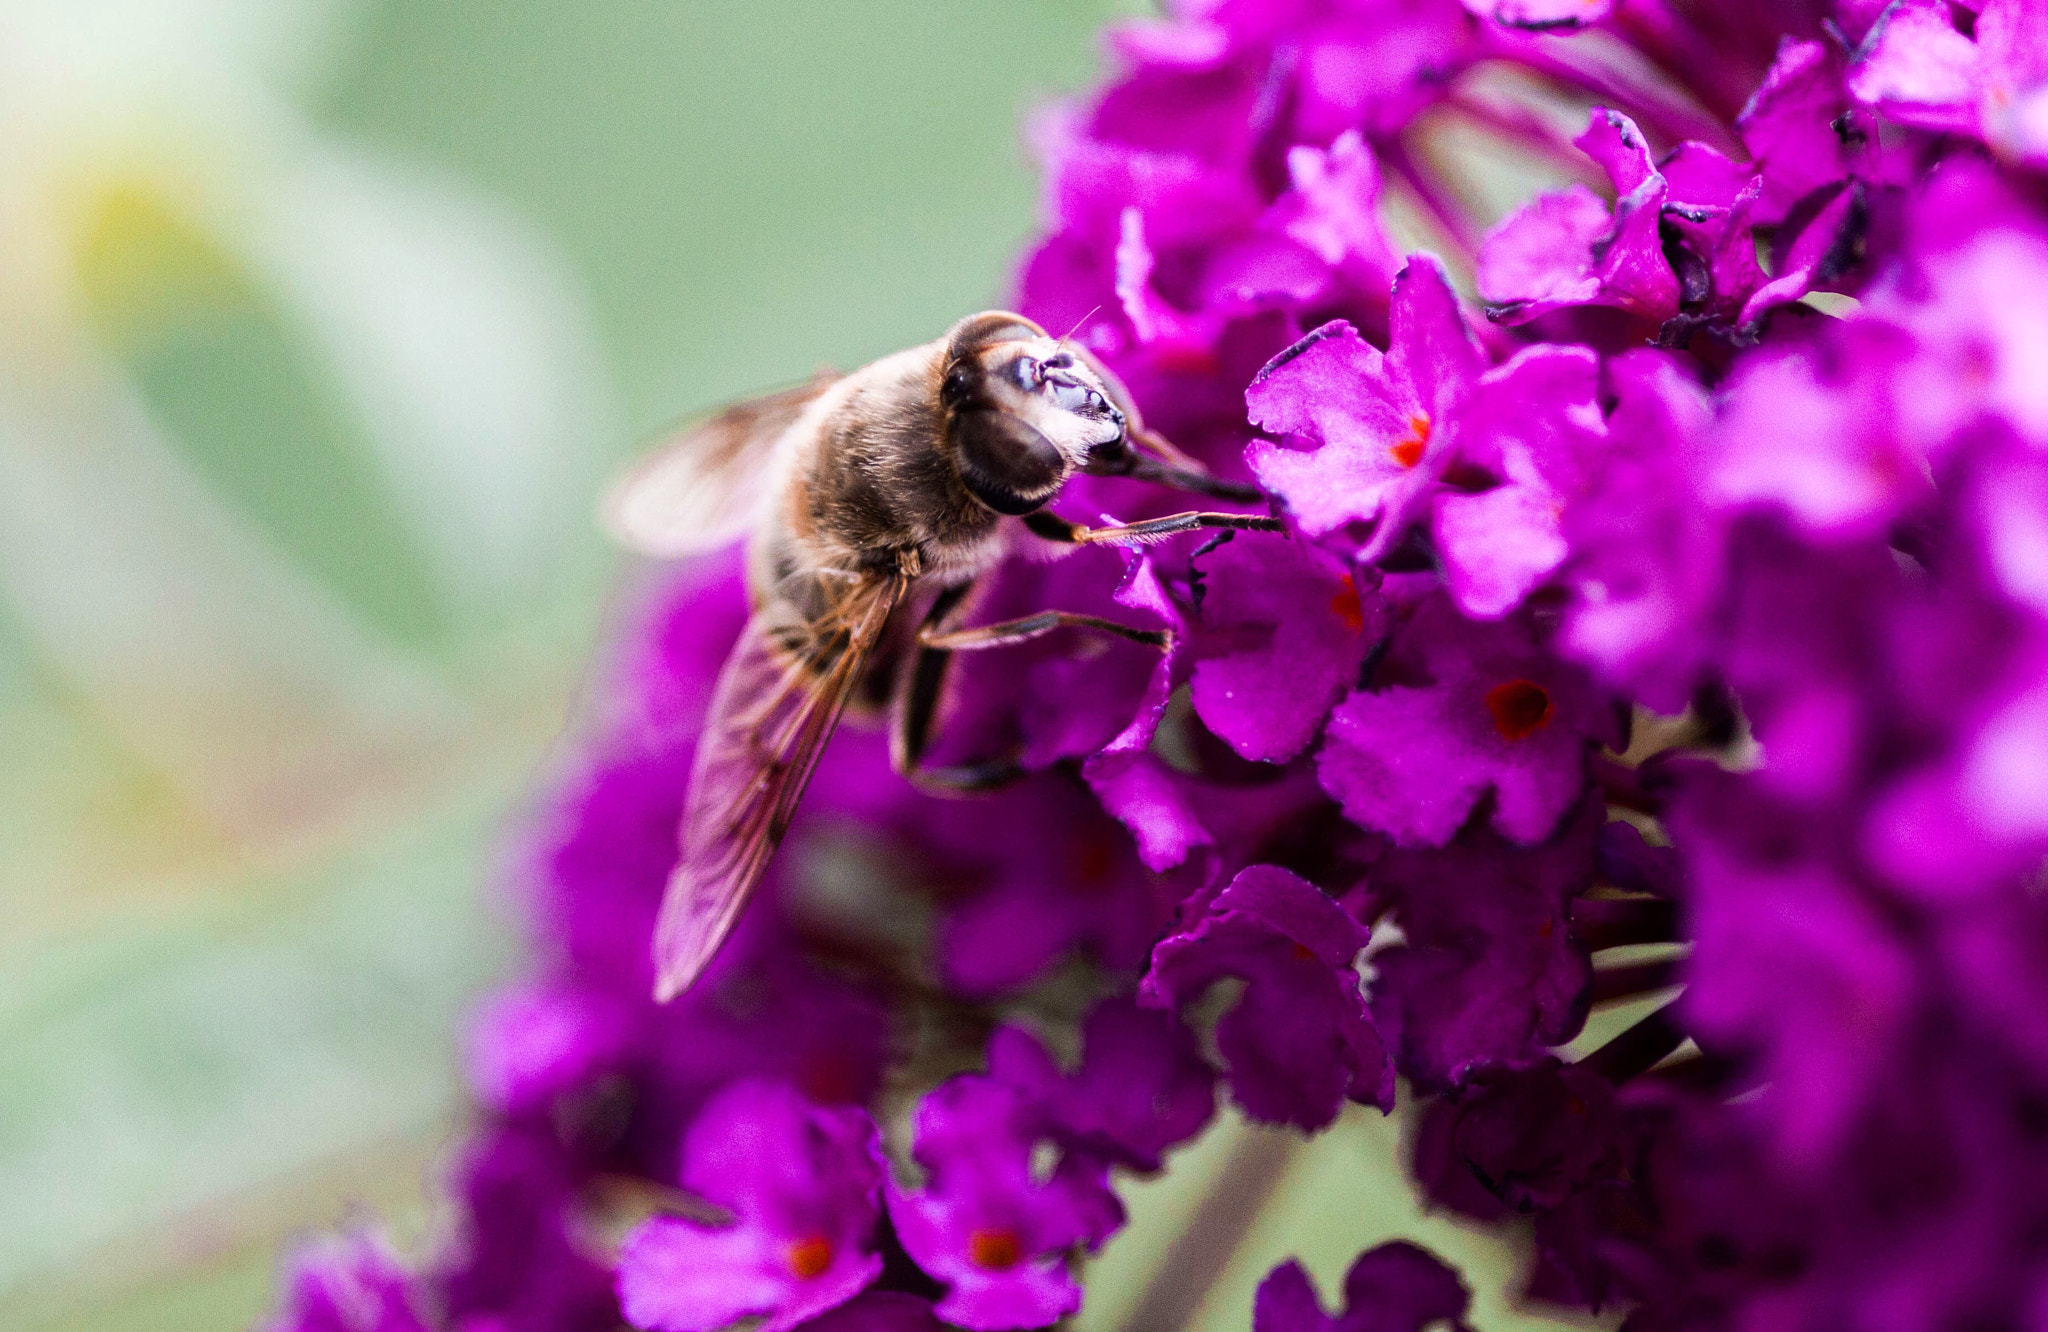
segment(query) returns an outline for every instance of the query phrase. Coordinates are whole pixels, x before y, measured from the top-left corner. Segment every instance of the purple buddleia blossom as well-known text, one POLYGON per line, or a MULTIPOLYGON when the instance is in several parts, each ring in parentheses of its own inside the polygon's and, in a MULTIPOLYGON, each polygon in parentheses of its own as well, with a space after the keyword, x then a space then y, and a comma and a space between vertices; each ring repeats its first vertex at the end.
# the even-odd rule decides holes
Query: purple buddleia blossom
POLYGON ((1663 251, 1658 229, 1670 190, 1636 124, 1616 111, 1595 109, 1588 129, 1575 142, 1606 171, 1618 197, 1612 210, 1584 186, 1543 197, 1507 221, 1489 237, 1479 259, 1479 287, 1494 318, 1521 323, 1564 306, 1594 304, 1612 306, 1660 324, 1677 312, 1682 292, 1663 251))
POLYGON ((1476 618, 1494 618, 1510 612, 1561 564, 1569 550, 1563 532, 1566 511, 1581 497, 1604 454, 1606 430, 1597 399, 1599 360, 1585 349, 1541 346, 1527 349, 1480 378, 1460 410, 1456 447, 1465 485, 1441 490, 1434 498, 1432 526, 1448 592, 1462 611, 1476 618))
POLYGON ((1440 1103, 1450 1150, 1467 1171, 1512 1212, 1555 1211, 1596 1179, 1619 1169, 1619 1139, 1614 1089, 1593 1070, 1547 1057, 1525 1067, 1487 1062, 1465 1069, 1440 1103))
POLYGON ((942 1321, 977 1331, 1045 1326, 1079 1309, 1083 1292, 1067 1268, 1071 1252, 1098 1245, 1123 1222, 1122 1208, 1103 1182, 1101 1162, 1069 1156, 1044 1179, 1034 1171, 1034 1149, 1053 1134, 1045 1106, 1018 1088, 982 1075, 961 1075, 928 1092, 917 1105, 912 1156, 925 1173, 923 1188, 889 1185, 888 1206, 898 1237, 913 1260, 947 1289, 935 1308, 942 1321))
POLYGON ((1055 1136, 1066 1146, 1139 1171, 1158 1171, 1163 1152, 1200 1132, 1214 1113, 1214 1074, 1202 1057, 1195 1037, 1174 1014, 1141 1008, 1128 999, 1114 998, 1099 1003, 1084 1023, 1081 1064, 1069 1074, 1061 1070, 1041 1043, 1019 1026, 1000 1028, 989 1042, 989 1076, 1013 1088, 1041 1107, 1055 1136))
POLYGON ((1363 342, 1347 323, 1327 324, 1269 363, 1246 393, 1252 421, 1264 430, 1314 448, 1308 450, 1258 442, 1247 457, 1262 483, 1284 501, 1304 532, 1354 547, 1360 559, 1374 560, 1391 548, 1423 505, 1450 452, 1447 417, 1485 365, 1439 264, 1425 256, 1414 256, 1394 283, 1390 349, 1384 354, 1363 342))
POLYGON ((292 1255, 285 1277, 281 1310, 262 1326, 259 1332, 429 1332, 429 1324, 419 1315, 412 1279, 380 1237, 365 1233, 332 1236, 309 1244, 292 1255))
POLYGON ((1909 942, 1814 834, 1787 825, 1788 814, 1713 769, 1694 773, 1672 822, 1684 833, 1713 826, 1719 834, 1694 838, 1687 868, 1695 885, 1691 915, 1696 952, 1689 962, 1684 1012, 1704 1042, 1752 1055, 1775 1085, 1759 1109, 1773 1117, 1786 1164, 1809 1170, 1822 1165, 1858 1106, 1876 1093, 1891 1069, 1891 1052, 1912 1020, 1919 997, 1909 942))
POLYGON ((1456 1273, 1419 1246, 1395 1240, 1362 1253, 1347 1272, 1344 1284, 1344 1308, 1334 1316, 1324 1311, 1310 1277, 1298 1262, 1288 1262, 1273 1270, 1258 1287, 1252 1315, 1252 1332, 1422 1332, 1425 1328, 1447 1324, 1455 1332, 1467 1332, 1464 1320, 1470 1294, 1456 1273))
POLYGON ((1857 122, 1842 84, 1840 54, 1821 41, 1787 41, 1782 44, 1768 73, 1750 98, 1736 124, 1762 185, 1754 216, 1759 223, 1775 225, 1815 191, 1845 180, 1856 167, 1873 128, 1857 122))
POLYGON ((1393 1050, 1399 1070, 1423 1088, 1438 1089, 1475 1061, 1521 1061, 1572 1038, 1585 1016, 1592 976, 1586 947, 1575 937, 1569 920, 1572 901, 1593 884, 1601 810, 1590 801, 1563 831, 1543 846, 1527 850, 1483 830, 1472 830, 1442 850, 1396 852, 1376 865, 1370 881, 1375 900, 1391 910, 1403 941, 1376 954, 1373 1005, 1377 1024, 1393 1050))
POLYGON ((468 1145, 453 1175, 460 1216, 451 1245, 439 1256, 435 1272, 436 1304, 459 1326, 483 1326, 510 1332, 609 1332, 620 1320, 611 1274, 579 1230, 580 1163, 549 1128, 533 1125, 503 1125, 489 1129, 468 1145))
POLYGON ((524 1115, 545 1108, 553 1099, 617 1067, 631 1047, 633 1018, 619 998, 579 987, 560 985, 524 985, 495 995, 477 1017, 470 1035, 468 1072, 472 1088, 483 1103, 505 1114, 524 1115))
POLYGON ((1406 845, 1444 845, 1485 805, 1484 821, 1513 841, 1531 844, 1547 839, 1586 787, 1586 759, 1591 747, 1618 739, 1613 712, 1582 673, 1542 651, 1526 624, 1512 621, 1480 626, 1464 620, 1441 594, 1424 596, 1396 631, 1374 687, 1355 691, 1335 709, 1317 761, 1322 783, 1353 821, 1406 845))
POLYGON ((806 1332, 944 1332, 945 1326, 938 1318, 929 1302, 912 1295, 889 1291, 869 1290, 805 1323, 806 1332))
POLYGON ((1699 503, 1698 494, 1709 459, 1712 402, 1685 364, 1661 353, 1639 351, 1610 361, 1606 370, 1617 403, 1607 420, 1607 444, 1582 501, 1564 515, 1563 526, 1570 552, 1566 573, 1573 594, 1561 641, 1566 650, 1653 708, 1672 713, 1684 707, 1708 668, 1716 642, 1716 600, 1725 586, 1726 519, 1699 503))
POLYGON ((1244 758, 1280 763, 1298 755, 1312 743, 1332 705, 1356 678, 1367 653, 1385 636, 1386 609, 1371 580, 1305 542, 1246 539, 1228 542, 1199 562, 1204 596, 1201 624, 1195 636, 1191 691, 1194 709, 1210 729, 1244 758))
POLYGON ((1142 1003, 1183 1008, 1199 999, 1215 981, 1232 976, 1244 982, 1243 994, 1215 1028, 1233 1098, 1253 1120, 1316 1129, 1330 1122, 1347 1099, 1391 1109, 1394 1077, 1362 996, 1353 962, 1369 933, 1325 895, 1299 877, 1273 866, 1254 866, 1243 871, 1179 931, 1160 942, 1139 993, 1142 1003))
POLYGON ((682 1185, 732 1216, 731 1224, 716 1227, 692 1218, 656 1216, 627 1235, 619 1255, 619 1294, 628 1321, 654 1332, 710 1332, 742 1318, 761 1318, 764 1332, 783 1332, 850 1299, 880 1275, 883 1261, 875 1246, 883 1172, 866 1112, 814 1107, 786 1083, 736 1081, 703 1109, 688 1133, 682 1185))
POLYGON ((1116 592, 1116 603, 1127 612, 1138 612, 1148 628, 1163 628, 1175 635, 1167 651, 1158 654, 1144 692, 1126 726, 1089 758, 1082 771, 1104 806, 1131 830, 1146 866, 1158 870, 1182 863, 1193 848, 1209 840, 1165 784, 1158 761, 1150 751, 1172 692, 1184 682, 1189 668, 1185 651, 1184 615, 1180 604, 1162 583, 1156 563, 1147 555, 1128 556, 1126 575, 1116 592))

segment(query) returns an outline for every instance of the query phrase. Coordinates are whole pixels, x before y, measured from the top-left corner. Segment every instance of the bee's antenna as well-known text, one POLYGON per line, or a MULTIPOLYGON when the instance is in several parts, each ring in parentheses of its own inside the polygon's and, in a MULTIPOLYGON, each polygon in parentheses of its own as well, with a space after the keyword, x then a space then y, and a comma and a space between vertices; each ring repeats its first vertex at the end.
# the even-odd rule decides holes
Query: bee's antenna
POLYGON ((1099 303, 1082 316, 1075 323, 1058 341, 1058 345, 1065 345, 1079 329, 1091 319, 1093 315, 1101 310, 1103 306, 1099 303))

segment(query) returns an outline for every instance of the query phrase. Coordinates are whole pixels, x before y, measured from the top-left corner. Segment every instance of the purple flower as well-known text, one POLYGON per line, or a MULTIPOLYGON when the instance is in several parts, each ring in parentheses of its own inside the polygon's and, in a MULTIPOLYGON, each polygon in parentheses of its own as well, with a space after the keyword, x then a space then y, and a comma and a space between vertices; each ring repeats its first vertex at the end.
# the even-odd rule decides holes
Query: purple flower
POLYGON ((1407 845, 1441 845, 1451 840, 1491 792, 1489 824, 1518 842, 1535 843, 1548 837, 1585 788, 1587 754, 1593 746, 1618 739, 1612 713, 1579 672, 1541 651, 1522 623, 1474 624, 1461 618, 1441 595, 1424 598, 1398 630, 1377 678, 1379 688, 1356 691, 1334 711, 1318 760, 1320 780, 1352 820, 1407 845))
POLYGON ((1607 17, 1613 0, 1464 0, 1466 8, 1475 15, 1489 19, 1503 26, 1540 32, 1567 31, 1598 23, 1607 17))
POLYGON ((1672 823, 1686 839, 1694 952, 1682 1005, 1691 1027, 1712 1047, 1750 1055, 1773 1085, 1760 1108, 1772 1118, 1783 1163, 1805 1172, 1823 1168, 1858 1107, 1877 1094, 1892 1070, 1891 1052, 1912 1018, 1919 995, 1909 941, 1833 858, 1825 841, 1809 850, 1791 811, 1767 802, 1748 784, 1713 770, 1692 773, 1672 823))
POLYGON ((888 1291, 869 1290, 807 1322, 804 1332, 944 1332, 945 1326, 938 1318, 929 1302, 911 1295, 888 1291))
POLYGON ((262 1332, 429 1332, 429 1327, 418 1312, 411 1279, 380 1239, 370 1234, 337 1235, 305 1246, 291 1257, 282 1308, 264 1327, 262 1332))
POLYGON ((1554 1211, 1597 1178, 1619 1170, 1620 1126, 1613 1087, 1587 1067, 1546 1057, 1522 1069, 1499 1063, 1480 1064, 1465 1070, 1435 1111, 1446 1116, 1449 1149, 1458 1161, 1512 1212, 1554 1211))
POLYGON ((1441 268, 1428 256, 1413 256, 1394 283, 1390 349, 1385 355, 1364 343, 1344 321, 1325 325, 1270 362, 1245 393, 1252 421, 1264 429, 1316 447, 1310 452, 1258 440, 1246 455, 1260 482, 1284 500, 1303 532, 1355 546, 1361 559, 1374 561, 1390 549, 1419 511, 1447 456, 1446 417, 1485 365, 1441 268))
POLYGON ((1356 678, 1365 656, 1384 636, 1385 609, 1376 588, 1312 545, 1296 541, 1244 539, 1228 542, 1201 562, 1202 611, 1191 681, 1191 702, 1204 723, 1243 758, 1281 763, 1301 753, 1316 737, 1333 704, 1356 678))
POLYGON ((989 1075, 1041 1107, 1055 1136, 1072 1148, 1145 1173, 1160 1170, 1163 1151, 1196 1135, 1214 1113, 1214 1074, 1202 1058, 1197 1041, 1175 1015, 1141 1008, 1128 999, 1112 998, 1097 1005, 1086 1020, 1081 1064, 1071 1073, 1062 1073, 1042 1044, 1020 1026, 1000 1027, 989 1043, 989 1075))
POLYGON ((1432 524, 1449 594, 1466 614, 1483 619, 1510 612, 1563 562, 1569 550, 1562 531, 1566 510, 1581 497, 1604 452, 1606 431, 1597 401, 1598 359, 1584 348, 1531 347, 1480 378, 1459 413, 1456 448, 1464 486, 1437 493, 1432 524))
POLYGON ((1645 350, 1617 358, 1606 367, 1618 403, 1607 420, 1608 442, 1584 496, 1563 518, 1570 553, 1565 579, 1574 589, 1561 646, 1593 667, 1603 680, 1631 691, 1647 706, 1670 713, 1683 709, 1704 674, 1715 644, 1717 599, 1725 587, 1726 520, 1698 499, 1711 448, 1712 406, 1690 370, 1678 359, 1645 350))
POLYGON ((1374 955, 1373 1013, 1403 1073, 1425 1089, 1441 1088, 1476 1061, 1522 1061, 1573 1038, 1585 1016, 1592 977, 1588 954, 1570 926, 1570 905, 1593 881, 1601 809, 1589 802, 1563 832, 1544 846, 1525 850, 1478 829, 1442 850, 1397 851, 1376 865, 1370 882, 1376 900, 1391 909, 1404 941, 1374 955))
MULTIPOLYGON (((1069 550, 1019 535, 964 605, 983 623, 1059 607, 1171 631, 1170 652, 1068 632, 954 661, 932 760, 1015 759, 1029 777, 975 802, 928 800, 889 772, 882 733, 849 723, 830 746, 760 897, 703 983, 665 1007, 648 1001, 647 945, 706 699, 747 607, 738 551, 681 568, 628 626, 516 867, 539 951, 532 974, 486 1007, 469 1049, 484 1120, 458 1159, 454 1223, 409 1279, 380 1249, 354 1242, 300 1270, 280 1329, 612 1332, 623 1322, 706 1329, 741 1319, 839 1332, 1047 1326, 1080 1307, 1079 1261, 1123 1224, 1111 1172, 1156 1170, 1213 1116, 1218 1076, 1251 1118, 1317 1129, 1353 1100, 1389 1107, 1398 1070, 1421 1103, 1414 1172, 1437 1203, 1530 1240, 1519 1297, 1592 1310, 1625 1303, 1631 1332, 2030 1327, 2048 1319, 2048 906, 2048 321, 2048 9, 2030 0, 1171 0, 1164 18, 1115 25, 1108 87, 1038 118, 1046 232, 1018 272, 1018 304, 1114 368, 1153 428, 1227 480, 1259 479, 1296 530, 1122 551, 1069 550), (1560 1061, 1591 1005, 1682 984, 1683 995, 1574 1064, 1560 1061), (1477 157, 1516 180, 1604 173, 1609 187, 1539 195, 1485 235, 1477 157), (634 1230, 614 1270, 602 1245, 623 1190, 681 1180, 704 1199, 634 1230), (1212 1069, 1191 1022, 1226 981, 1212 1069), (1442 248, 1400 266, 1381 215, 1442 248), (1573 151, 1554 126, 1561 106, 1599 106, 1573 151), (1494 321, 1477 328, 1452 291, 1475 274, 1494 321), (891 1176, 877 1141, 910 1140, 891 1176)), ((1364 1253, 1333 1316, 1298 1264, 1275 1270, 1257 1296, 1258 1332, 1407 1332, 1467 1316, 1459 1279, 1416 1248, 1364 1253)), ((1130 479, 1076 477, 1054 503, 1077 521, 1156 516, 1210 502, 1130 479)), ((890 648, 861 697, 886 693, 890 648)))
POLYGON ((654 1217, 627 1235, 619 1259, 619 1295, 626 1317, 637 1326, 663 1332, 709 1332, 741 1318, 759 1317, 766 1332, 783 1332, 850 1299, 877 1278, 883 1266, 874 1237, 880 1213, 879 1191, 883 1174, 872 1125, 863 1111, 817 1108, 786 1084, 750 1081, 733 1083, 702 1110, 687 1136, 683 1185, 733 1215, 733 1223, 719 1228, 681 1217, 654 1217))
POLYGON ((1479 287, 1493 319, 1519 324, 1565 306, 1594 304, 1614 307, 1660 324, 1679 310, 1680 285, 1664 255, 1658 228, 1670 189, 1653 163, 1641 131, 1624 114, 1595 109, 1588 129, 1574 142, 1605 169, 1619 197, 1612 210, 1584 186, 1543 196, 1507 220, 1489 237, 1479 257, 1479 287))
POLYGON ((579 1226, 579 1162, 550 1129, 532 1124, 493 1127, 467 1146, 454 1178, 461 1213, 452 1243, 436 1257, 432 1278, 439 1298, 434 1303, 458 1326, 486 1326, 502 1332, 611 1332, 620 1321, 611 1274, 585 1245, 579 1226))
POLYGON ((1179 891, 1144 865, 1129 833, 1105 813, 1089 788, 1064 769, 1032 776, 970 802, 906 796, 885 818, 847 822, 846 835, 887 854, 909 885, 931 896, 939 916, 936 942, 939 974, 951 992, 974 997, 1002 995, 1030 983, 1076 950, 1112 969, 1136 970, 1170 916, 1179 891))
POLYGON ((1141 1003, 1182 1008, 1196 1001, 1216 981, 1230 975, 1245 982, 1244 993, 1215 1028, 1233 1097, 1252 1119, 1314 1130, 1331 1122, 1346 1099, 1391 1108, 1394 1075, 1365 1006, 1353 964, 1369 933, 1332 900, 1295 875, 1273 866, 1254 866, 1243 871, 1157 947, 1139 993, 1141 1003))
POLYGON ((1261 1284, 1254 1300, 1252 1332, 1421 1332, 1426 1327, 1448 1322, 1455 1332, 1468 1332, 1463 1321, 1470 1295, 1456 1273, 1419 1246, 1394 1240, 1362 1253, 1345 1276, 1345 1309, 1333 1316, 1324 1312, 1310 1277, 1297 1261, 1276 1267, 1261 1284))
POLYGON ((1889 382, 1915 350, 1902 331, 1878 321, 1857 319, 1831 327, 1804 345, 1762 353, 1747 360, 1725 388, 1719 424, 1726 441, 1714 462, 1707 493, 1724 504, 1767 503, 1781 506, 1818 534, 1837 538, 1875 532, 1930 496, 1926 465, 1896 432, 1889 382))
POLYGON ((1068 1255, 1078 1247, 1095 1247, 1122 1223, 1122 1209, 1101 1181, 1101 1164, 1069 1156, 1045 1179, 1034 1173, 1033 1150, 1051 1134, 1044 1110, 1022 1091, 988 1077, 964 1074, 938 1086, 918 1103, 912 1155, 926 1174, 921 1190, 889 1185, 889 1212, 903 1246, 919 1266, 947 1288, 936 1309, 943 1321, 977 1331, 1045 1326, 1079 1309, 1083 1292, 1068 1271, 1068 1255))
POLYGON ((1823 42, 1787 40, 1736 122, 1762 184, 1754 216, 1759 223, 1774 224, 1784 219, 1802 199, 1849 176, 1862 155, 1856 150, 1870 135, 1857 121, 1842 86, 1841 60, 1823 42))
MULTIPOLYGON (((1306 250, 1361 299, 1381 301, 1401 266, 1378 218, 1382 182, 1375 159, 1356 130, 1347 130, 1324 150, 1304 144, 1290 149, 1287 158, 1289 189, 1272 204, 1260 224, 1306 250)), ((1332 294, 1327 288, 1310 292, 1310 299, 1318 303, 1332 294)))
MULTIPOLYGON (((1753 166, 1735 163, 1704 143, 1686 142, 1655 163, 1635 122, 1615 111, 1595 110, 1590 128, 1575 142, 1606 170, 1619 197, 1612 211, 1582 186, 1540 198, 1497 228, 1481 250, 1479 279, 1490 318, 1516 325, 1569 306, 1610 306, 1656 324, 1660 345, 1684 345, 1695 328, 1712 327, 1749 336, 1766 312, 1840 280, 1857 259, 1865 222, 1862 191, 1830 175, 1831 192, 1813 191, 1800 196, 1800 211, 1785 218, 1774 236, 1775 271, 1768 275, 1758 261, 1755 228, 1772 186, 1753 166)), ((1784 146, 1790 170, 1802 186, 1817 169, 1798 148, 1784 146)), ((1756 111, 1759 140, 1767 140, 1785 111, 1769 102, 1756 111)), ((1797 100, 1799 63, 1795 61, 1784 92, 1772 90, 1774 100, 1797 100)), ((1794 188, 1779 180, 1778 193, 1794 188)))
POLYGON ((612 996, 565 985, 522 985, 492 997, 475 1021, 470 1039, 469 1082, 481 1101, 504 1114, 519 1115, 542 1109, 560 1094, 587 1083, 603 1071, 616 1066, 628 1048, 633 1026, 625 1005, 612 996))
POLYGON ((1956 29, 1950 9, 1932 0, 1897 0, 1888 5, 1855 53, 1847 77, 1847 88, 1860 100, 1874 106, 1894 120, 1926 129, 1970 132, 1976 128, 1976 106, 1982 75, 1978 46, 1956 29))

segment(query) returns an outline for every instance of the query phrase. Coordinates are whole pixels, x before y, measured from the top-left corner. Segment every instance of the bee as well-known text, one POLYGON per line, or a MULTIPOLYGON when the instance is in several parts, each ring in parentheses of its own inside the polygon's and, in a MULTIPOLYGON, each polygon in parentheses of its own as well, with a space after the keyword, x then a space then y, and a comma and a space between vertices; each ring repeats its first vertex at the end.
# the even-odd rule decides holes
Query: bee
POLYGON ((889 686, 892 766, 925 790, 960 792, 991 787, 1019 773, 1008 760, 939 769, 924 764, 950 653, 1026 641, 1068 627, 1169 649, 1169 634, 1055 609, 999 624, 960 629, 953 622, 974 582, 1016 546, 1018 528, 1064 546, 1143 544, 1200 528, 1280 530, 1270 515, 1193 511, 1121 525, 1083 527, 1045 509, 1075 474, 1141 478, 1230 502, 1257 502, 1261 493, 1217 479, 1144 425, 1124 385, 1088 351, 1014 313, 986 312, 960 320, 941 338, 882 358, 844 377, 822 372, 805 385, 731 407, 659 448, 629 471, 605 504, 606 527, 629 550, 663 559, 717 549, 744 535, 751 617, 716 680, 680 820, 680 860, 667 884, 653 940, 658 1001, 685 991, 708 965, 766 871, 820 757, 893 620, 936 588, 889 686))

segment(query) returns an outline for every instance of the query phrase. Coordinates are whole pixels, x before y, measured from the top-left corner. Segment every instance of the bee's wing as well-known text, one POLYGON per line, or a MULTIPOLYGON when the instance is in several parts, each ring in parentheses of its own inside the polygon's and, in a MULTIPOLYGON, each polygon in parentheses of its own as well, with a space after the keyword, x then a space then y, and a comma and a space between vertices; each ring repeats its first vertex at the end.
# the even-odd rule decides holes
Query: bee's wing
POLYGON ((716 683, 704 730, 699 740, 681 826, 681 861, 668 882, 655 932, 656 998, 663 1001, 687 988, 708 964, 762 877, 878 638, 909 584, 899 576, 826 575, 808 582, 800 596, 816 603, 801 610, 780 589, 748 623, 716 683))
POLYGON ((636 463, 608 494, 602 509, 605 528, 622 546, 642 555, 666 558, 717 549, 746 532, 765 497, 768 457, 775 442, 838 377, 822 371, 807 384, 730 406, 708 420, 683 428, 636 463))

